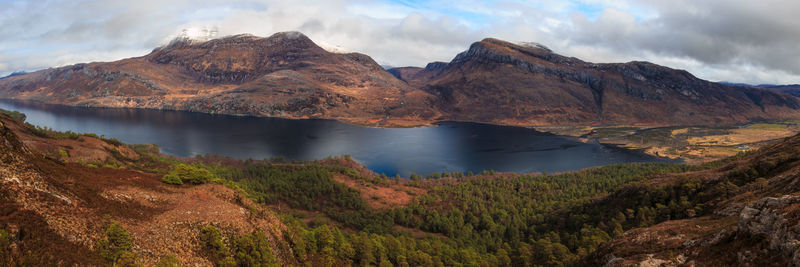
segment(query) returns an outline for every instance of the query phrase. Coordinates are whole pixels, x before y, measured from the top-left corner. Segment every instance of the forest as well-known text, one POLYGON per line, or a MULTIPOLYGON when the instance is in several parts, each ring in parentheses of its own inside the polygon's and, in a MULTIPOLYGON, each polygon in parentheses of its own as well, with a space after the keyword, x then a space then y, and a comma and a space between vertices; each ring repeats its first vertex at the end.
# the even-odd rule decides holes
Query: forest
POLYGON ((327 265, 434 266, 553 266, 578 264, 601 244, 631 228, 651 225, 665 220, 698 216, 705 213, 702 203, 718 194, 705 191, 719 189, 719 185, 711 186, 691 179, 663 186, 646 186, 636 182, 663 175, 673 175, 720 166, 723 162, 695 165, 656 163, 620 164, 556 174, 519 174, 486 172, 476 175, 460 173, 439 173, 422 178, 416 175, 408 179, 364 174, 349 167, 354 164, 348 156, 314 162, 244 161, 234 163, 212 156, 195 158, 189 163, 174 164, 165 178, 184 175, 184 182, 203 176, 205 182, 217 182, 242 190, 252 199, 265 205, 284 203, 297 210, 314 211, 324 214, 325 220, 305 221, 289 212, 280 215, 294 234, 287 241, 292 247, 297 261, 327 265), (398 183, 425 189, 427 193, 417 197, 409 205, 387 209, 373 209, 360 197, 359 192, 331 178, 335 173, 377 186, 398 183), (613 203, 602 200, 625 186, 634 191, 614 197, 613 203), (426 233, 426 238, 414 237, 403 228, 426 233))
MULTIPOLYGON (((116 158, 97 163, 79 163, 91 168, 127 168, 161 175, 164 186, 185 187, 208 183, 220 184, 240 192, 254 202, 267 208, 286 206, 290 209, 274 209, 287 230, 280 245, 292 248, 292 262, 317 266, 569 266, 582 265, 600 245, 630 229, 649 226, 668 220, 690 218, 710 214, 707 206, 729 198, 742 187, 763 182, 763 177, 779 172, 798 159, 797 153, 775 154, 750 167, 729 164, 747 154, 700 165, 661 163, 639 163, 619 164, 554 174, 522 174, 487 171, 480 173, 438 173, 406 178, 379 175, 367 170, 348 156, 334 157, 316 161, 254 160, 238 160, 210 155, 187 158, 177 158, 160 154, 157 147, 150 145, 129 145, 140 156, 136 159, 126 158, 119 153, 111 153, 116 158), (422 190, 408 204, 375 209, 355 188, 334 178, 343 177, 374 188, 398 185, 422 190), (722 168, 727 174, 720 179, 708 180, 687 173, 722 168)), ((200 237, 207 258, 219 266, 273 266, 283 264, 274 254, 264 234, 255 229, 253 233, 236 236, 226 236, 212 225, 202 226, 200 237)), ((105 237, 96 244, 101 257, 113 264, 135 263, 134 242, 122 226, 110 221, 105 237)), ((33 128, 32 131, 56 137, 71 138, 69 133, 59 133, 49 129, 33 128)), ((169 255, 162 259, 160 266, 174 266, 176 260, 169 255)), ((9 243, 8 234, 0 228, 0 246, 9 243)))

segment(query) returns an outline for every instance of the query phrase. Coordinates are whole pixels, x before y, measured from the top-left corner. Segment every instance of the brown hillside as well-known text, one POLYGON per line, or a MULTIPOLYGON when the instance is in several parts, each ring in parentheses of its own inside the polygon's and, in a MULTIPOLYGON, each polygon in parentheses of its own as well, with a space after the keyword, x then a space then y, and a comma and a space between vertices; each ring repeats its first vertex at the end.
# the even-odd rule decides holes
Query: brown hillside
MULTIPOLYGON (((207 225, 214 225, 225 233, 238 234, 252 233, 256 229, 265 233, 271 241, 273 251, 286 263, 292 263, 293 256, 286 246, 280 246, 286 228, 270 211, 260 208, 238 192, 223 186, 210 184, 190 187, 169 186, 160 181, 161 175, 123 169, 93 168, 75 163, 66 163, 29 149, 7 125, 19 123, 0 114, 0 218, 0 229, 8 230, 12 242, 10 251, 3 251, 19 261, 10 263, 23 266, 88 265, 100 266, 106 263, 96 252, 96 245, 110 221, 117 221, 132 234, 135 252, 143 263, 152 266, 164 255, 173 254, 184 266, 211 265, 205 256, 198 237, 200 229, 207 225)), ((85 142, 93 143, 94 139, 85 142)))
POLYGON ((0 81, 0 97, 31 100, 68 105, 188 110, 201 112, 294 118, 333 118, 361 124, 399 125, 423 123, 437 117, 437 112, 429 107, 430 95, 422 91, 413 89, 384 70, 368 56, 356 53, 338 54, 325 51, 300 32, 283 32, 265 38, 248 35, 238 35, 202 42, 179 38, 146 56, 105 63, 80 64, 11 77, 0 81))
POLYGON ((800 101, 793 97, 757 89, 729 86, 701 80, 685 71, 672 69, 645 62, 633 62, 621 64, 597 64, 559 55, 539 44, 516 44, 489 38, 476 43, 448 63, 434 62, 423 68, 405 68, 390 70, 398 77, 437 96, 438 106, 454 120, 474 121, 518 125, 632 125, 710 125, 733 124, 762 119, 795 118, 799 116, 800 101))
POLYGON ((630 185, 596 203, 611 210, 624 208, 627 203, 635 202, 643 196, 654 196, 654 188, 670 188, 673 193, 692 188, 687 201, 698 201, 704 211, 700 216, 677 220, 667 220, 653 226, 633 229, 601 246, 588 261, 592 264, 611 266, 676 266, 680 265, 699 266, 800 266, 800 233, 797 226, 800 222, 800 153, 800 136, 793 136, 779 143, 761 149, 751 154, 735 160, 713 171, 705 171, 677 177, 663 177, 659 179, 646 181, 639 185, 630 185))

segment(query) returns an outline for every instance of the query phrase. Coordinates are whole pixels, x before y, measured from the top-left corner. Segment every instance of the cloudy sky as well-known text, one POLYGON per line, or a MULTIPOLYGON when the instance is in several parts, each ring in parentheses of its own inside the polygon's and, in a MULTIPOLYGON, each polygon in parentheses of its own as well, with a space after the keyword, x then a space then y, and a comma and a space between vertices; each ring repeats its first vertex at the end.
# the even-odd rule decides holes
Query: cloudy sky
POLYGON ((675 68, 685 69, 707 80, 755 83, 800 83, 800 0, 561 0, 523 1, 506 0, 490 1, 458 0, 336 0, 332 1, 274 0, 152 0, 118 1, 110 0, 30 1, 0 0, 0 77, 15 71, 26 71, 90 61, 111 61, 145 54, 186 30, 216 29, 219 36, 244 33, 266 36, 276 32, 294 30, 301 31, 320 44, 368 54, 382 64, 394 66, 422 66, 431 61, 448 61, 472 43, 489 36, 511 41, 532 41, 546 45, 558 53, 594 62, 622 62, 644 60, 675 68))

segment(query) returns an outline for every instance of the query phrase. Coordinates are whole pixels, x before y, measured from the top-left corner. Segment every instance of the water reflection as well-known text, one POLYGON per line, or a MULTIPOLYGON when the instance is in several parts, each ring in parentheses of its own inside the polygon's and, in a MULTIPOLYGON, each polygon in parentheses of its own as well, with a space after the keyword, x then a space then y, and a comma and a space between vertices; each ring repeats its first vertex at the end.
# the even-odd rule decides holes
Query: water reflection
POLYGON ((394 175, 408 176, 412 173, 426 173, 448 171, 468 171, 479 172, 486 169, 517 172, 562 171, 623 162, 655 161, 660 160, 637 152, 610 148, 597 144, 588 144, 523 128, 452 122, 441 123, 439 127, 392 129, 377 129, 350 125, 330 120, 290 120, 274 118, 244 117, 173 111, 127 109, 81 108, 12 101, 0 101, 0 108, 26 113, 28 122, 61 131, 90 132, 116 138, 127 143, 153 143, 159 145, 164 153, 180 156, 192 156, 200 154, 218 154, 242 159, 251 158, 260 159, 280 156, 288 159, 309 160, 348 154, 374 171, 394 175))

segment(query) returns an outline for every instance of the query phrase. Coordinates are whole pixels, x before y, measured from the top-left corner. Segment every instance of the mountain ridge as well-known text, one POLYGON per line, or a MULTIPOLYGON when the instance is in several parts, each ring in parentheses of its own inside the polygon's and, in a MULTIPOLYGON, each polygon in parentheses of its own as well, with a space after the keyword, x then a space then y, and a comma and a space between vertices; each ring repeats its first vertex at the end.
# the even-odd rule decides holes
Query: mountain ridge
POLYGON ((29 100, 66 105, 168 109, 239 115, 269 116, 291 118, 336 118, 359 124, 373 124, 392 116, 405 118, 437 116, 435 111, 425 107, 426 99, 430 97, 426 93, 412 89, 386 72, 368 56, 356 53, 338 54, 325 51, 300 32, 275 33, 269 37, 259 37, 251 35, 237 35, 199 42, 191 40, 177 39, 164 46, 155 49, 148 55, 113 62, 81 64, 45 70, 5 79, 0 87, 0 97, 29 100))
POLYGON ((326 51, 300 32, 282 32, 265 37, 243 34, 202 41, 178 38, 144 56, 110 62, 79 64, 29 73, 0 79, 0 97, 79 106, 124 107, 184 110, 212 113, 293 118, 318 118, 335 119, 357 124, 381 126, 416 126, 451 120, 523 126, 577 125, 731 125, 760 120, 800 119, 800 100, 780 93, 713 83, 695 77, 685 70, 677 70, 646 62, 610 63, 593 63, 557 54, 541 44, 516 44, 493 38, 487 38, 472 44, 469 49, 456 55, 450 62, 430 62, 425 68, 409 67, 385 69, 367 55, 358 53, 334 53, 326 51))
POLYGON ((760 84, 756 85, 741 83, 731 83, 722 81, 724 82, 719 82, 722 84, 737 86, 763 89, 773 91, 791 95, 796 97, 800 97, 800 84, 785 84, 781 85, 773 84, 760 84))
POLYGON ((517 121, 539 120, 541 124, 574 124, 575 120, 597 124, 662 124, 666 125, 693 124, 701 125, 734 124, 770 116, 768 112, 794 116, 798 107, 797 99, 756 90, 730 87, 698 79, 685 70, 676 70, 647 62, 635 61, 627 63, 592 63, 556 54, 548 49, 526 47, 492 38, 487 38, 470 46, 468 50, 457 55, 451 62, 430 64, 423 69, 407 68, 394 71, 401 80, 406 80, 411 86, 428 87, 423 89, 435 95, 445 95, 438 100, 451 101, 443 106, 450 106, 462 120, 503 121, 513 124, 517 121), (473 114, 466 114, 458 110, 484 110, 478 114, 490 114, 489 109, 497 106, 496 101, 506 101, 499 106, 513 108, 512 112, 499 116, 477 117, 473 114), (492 93, 490 98, 476 97, 488 91, 492 93), (549 110, 563 110, 562 114, 549 110))

